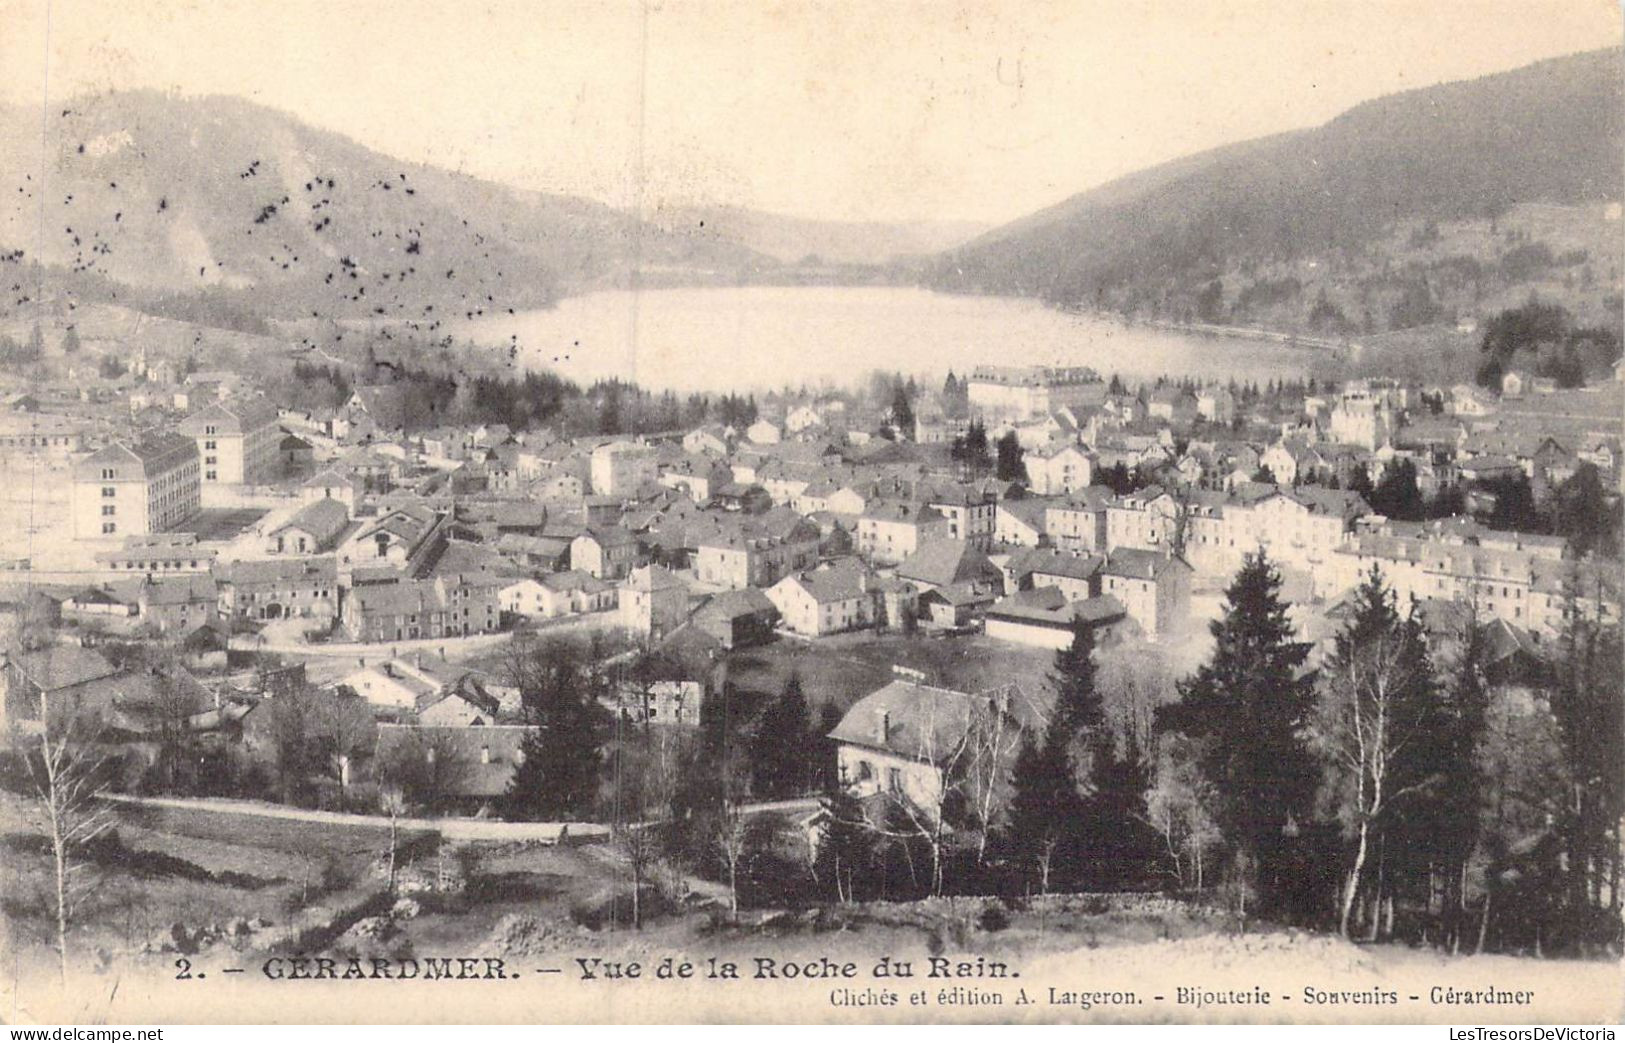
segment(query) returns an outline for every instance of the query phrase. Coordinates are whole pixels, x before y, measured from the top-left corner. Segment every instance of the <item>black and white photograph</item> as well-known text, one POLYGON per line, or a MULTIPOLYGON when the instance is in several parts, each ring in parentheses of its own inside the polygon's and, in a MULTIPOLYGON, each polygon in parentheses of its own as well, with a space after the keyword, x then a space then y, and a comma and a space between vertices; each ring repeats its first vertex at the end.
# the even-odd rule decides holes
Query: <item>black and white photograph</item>
POLYGON ((1613 0, 391 0, 0 0, 0 1021, 9 1025, 914 1024, 1590 1026, 1590 1038, 1625 1014, 1625 648, 1621 610, 1625 524, 1625 50, 1613 0))

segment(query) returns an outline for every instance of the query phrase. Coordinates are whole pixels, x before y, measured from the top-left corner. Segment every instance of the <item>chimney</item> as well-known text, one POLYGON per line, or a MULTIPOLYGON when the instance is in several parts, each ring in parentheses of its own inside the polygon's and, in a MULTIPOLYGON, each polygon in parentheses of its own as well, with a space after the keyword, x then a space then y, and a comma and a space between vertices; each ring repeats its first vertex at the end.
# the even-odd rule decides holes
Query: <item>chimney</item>
POLYGON ((889 722, 890 715, 888 710, 882 709, 877 712, 877 741, 883 744, 887 741, 889 734, 889 722))

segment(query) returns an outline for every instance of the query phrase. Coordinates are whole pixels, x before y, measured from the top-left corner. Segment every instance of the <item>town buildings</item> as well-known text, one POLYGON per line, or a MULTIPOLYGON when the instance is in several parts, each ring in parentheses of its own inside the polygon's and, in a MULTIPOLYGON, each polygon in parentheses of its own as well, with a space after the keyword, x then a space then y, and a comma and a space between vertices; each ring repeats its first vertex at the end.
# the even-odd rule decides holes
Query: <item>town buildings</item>
POLYGON ((891 501, 876 501, 868 504, 857 522, 856 548, 860 554, 879 564, 897 564, 924 545, 934 540, 949 538, 950 527, 948 519, 936 509, 917 502, 891 501))
POLYGON ((220 594, 220 611, 225 617, 261 621, 270 621, 286 618, 309 618, 320 624, 329 624, 338 617, 340 596, 337 569, 333 558, 328 556, 286 560, 239 560, 218 565, 214 571, 220 594))
POLYGON ((689 609, 689 591, 683 581, 659 565, 645 565, 633 570, 620 585, 618 593, 618 606, 623 627, 646 640, 656 639, 670 632, 687 618, 689 609))
POLYGON ((599 446, 592 451, 590 467, 591 490, 596 495, 618 497, 631 497, 644 483, 656 481, 658 472, 657 452, 651 447, 627 441, 616 441, 599 446))
POLYGON ((180 422, 177 431, 195 441, 201 462, 202 480, 205 484, 255 484, 274 478, 281 470, 279 451, 282 435, 275 406, 259 395, 211 403, 180 422))
POLYGON ((499 593, 503 585, 500 579, 487 575, 448 574, 425 580, 409 580, 350 588, 342 602, 341 625, 349 640, 382 642, 460 636, 497 632, 501 625, 499 593))
POLYGON ((155 434, 136 442, 118 442, 92 453, 74 466, 71 498, 74 538, 86 539, 159 533, 169 530, 195 515, 201 508, 200 456, 192 440, 178 434, 155 434))
POLYGON ((989 421, 1018 420, 1045 416, 1064 406, 1074 408, 1100 405, 1105 400, 1107 388, 1097 372, 1086 367, 1037 366, 1027 367, 986 365, 976 367, 969 379, 968 398, 971 411, 989 421))
POLYGON ((848 558, 787 576, 766 590, 766 595, 778 612, 785 627, 794 633, 809 637, 815 637, 873 626, 877 619, 877 597, 867 569, 856 559, 848 558))

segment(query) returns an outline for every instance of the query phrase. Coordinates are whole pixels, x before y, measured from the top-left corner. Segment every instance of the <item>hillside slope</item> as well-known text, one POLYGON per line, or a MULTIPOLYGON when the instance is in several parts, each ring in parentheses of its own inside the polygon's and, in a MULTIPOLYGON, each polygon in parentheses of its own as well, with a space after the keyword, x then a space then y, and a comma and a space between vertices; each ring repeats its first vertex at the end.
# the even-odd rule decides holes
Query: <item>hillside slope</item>
POLYGON ((985 224, 958 221, 858 222, 815 220, 728 206, 712 206, 664 210, 653 219, 664 228, 703 228, 724 239, 789 265, 801 262, 841 265, 882 265, 905 258, 934 254, 960 245, 988 229, 985 224))
POLYGON ((401 162, 279 112, 229 97, 184 98, 137 90, 75 99, 42 115, 38 110, 0 109, 0 254, 61 266, 152 291, 252 291, 255 307, 287 315, 371 315, 418 319, 545 304, 567 289, 623 279, 627 271, 644 267, 693 270, 697 277, 725 277, 760 258, 715 236, 660 229, 607 206, 578 198, 523 191, 435 168, 401 162))
MULTIPOLYGON (((1375 324, 1383 327, 1403 285, 1373 286, 1370 280, 1426 280, 1427 272, 1399 272, 1372 251, 1401 228, 1418 232, 1420 245, 1439 241, 1437 226, 1488 224, 1521 204, 1542 203, 1573 207, 1579 221, 1595 224, 1621 196, 1622 98, 1619 50, 1606 50, 1551 60, 1507 73, 1390 96, 1358 106, 1320 127, 1251 141, 1175 161, 1114 181, 987 234, 936 259, 927 280, 940 289, 1035 296, 1060 304, 1221 321, 1258 317, 1240 292, 1259 281, 1295 279, 1299 285, 1265 286, 1263 296, 1291 296, 1300 318, 1312 308, 1311 283, 1345 297, 1344 312, 1380 303, 1375 324), (1308 259, 1319 263, 1307 279, 1292 269, 1308 259)), ((1611 248, 1596 282, 1617 278, 1618 250, 1611 248)), ((1618 243, 1618 225, 1604 241, 1618 243)))

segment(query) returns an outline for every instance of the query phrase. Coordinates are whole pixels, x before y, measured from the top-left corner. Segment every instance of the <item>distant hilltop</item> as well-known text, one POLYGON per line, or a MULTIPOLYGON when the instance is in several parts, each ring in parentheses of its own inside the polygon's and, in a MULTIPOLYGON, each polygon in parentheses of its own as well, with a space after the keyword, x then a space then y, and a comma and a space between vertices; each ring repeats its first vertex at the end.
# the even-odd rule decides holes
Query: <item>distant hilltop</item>
POLYGON ((1622 123, 1625 119, 1620 50, 1611 49, 1546 61, 1510 72, 1393 95, 1359 105, 1322 126, 1231 145, 1165 164, 1104 184, 938 255, 925 280, 939 290, 1038 297, 1056 305, 1179 322, 1235 323, 1339 337, 1456 322, 1455 316, 1492 314, 1539 292, 1592 323, 1618 322, 1621 267, 1622 123))

